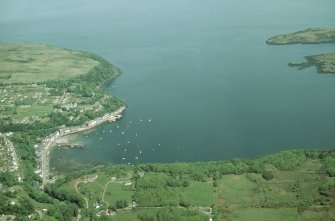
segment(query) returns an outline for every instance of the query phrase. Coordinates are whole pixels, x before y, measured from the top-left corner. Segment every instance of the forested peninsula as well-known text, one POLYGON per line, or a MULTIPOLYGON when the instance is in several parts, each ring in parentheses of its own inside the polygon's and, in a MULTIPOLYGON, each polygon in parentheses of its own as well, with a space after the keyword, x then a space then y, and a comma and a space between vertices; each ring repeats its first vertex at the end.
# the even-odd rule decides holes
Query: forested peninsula
POLYGON ((0 43, 0 155, 0 220, 70 220, 157 221, 185 220, 189 221, 228 220, 331 220, 335 215, 335 152, 331 150, 293 150, 253 159, 233 159, 229 161, 185 163, 98 166, 89 169, 66 173, 56 177, 42 172, 48 161, 45 157, 54 141, 62 135, 87 129, 109 120, 113 121, 117 119, 125 108, 125 102, 104 91, 104 86, 120 74, 120 70, 101 57, 90 53, 57 48, 49 45, 0 43))

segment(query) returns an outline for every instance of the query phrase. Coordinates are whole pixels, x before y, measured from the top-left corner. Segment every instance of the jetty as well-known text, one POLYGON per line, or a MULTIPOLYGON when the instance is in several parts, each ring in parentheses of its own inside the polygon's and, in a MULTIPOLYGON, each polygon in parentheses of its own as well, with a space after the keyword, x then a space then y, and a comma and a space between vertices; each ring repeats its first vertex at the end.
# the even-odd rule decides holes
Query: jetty
POLYGON ((56 146, 57 145, 60 147, 75 148, 82 148, 85 146, 82 144, 72 143, 60 142, 56 142, 56 146))

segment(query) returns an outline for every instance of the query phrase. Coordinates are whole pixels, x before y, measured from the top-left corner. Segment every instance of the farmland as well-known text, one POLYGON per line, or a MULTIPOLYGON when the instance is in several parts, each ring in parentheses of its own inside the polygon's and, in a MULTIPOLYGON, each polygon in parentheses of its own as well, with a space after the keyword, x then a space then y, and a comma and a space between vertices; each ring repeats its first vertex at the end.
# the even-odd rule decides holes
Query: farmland
POLYGON ((62 188, 66 188, 73 192, 77 192, 79 196, 87 201, 85 210, 90 212, 91 216, 108 220, 135 220, 139 221, 150 220, 210 220, 230 220, 234 221, 245 220, 293 220, 330 220, 335 214, 334 204, 335 188, 335 178, 327 174, 326 163, 328 158, 334 159, 334 152, 302 151, 290 151, 252 160, 223 162, 198 163, 180 164, 161 164, 139 165, 135 168, 125 165, 96 168, 93 173, 86 174, 63 184, 62 188), (255 162, 261 162, 265 165, 264 169, 273 176, 265 176, 264 171, 254 172, 255 162), (203 172, 203 177, 194 176, 199 169, 203 172), (278 163, 283 161, 289 166, 284 169, 282 164, 278 163), (246 167, 240 167, 242 163, 246 167))

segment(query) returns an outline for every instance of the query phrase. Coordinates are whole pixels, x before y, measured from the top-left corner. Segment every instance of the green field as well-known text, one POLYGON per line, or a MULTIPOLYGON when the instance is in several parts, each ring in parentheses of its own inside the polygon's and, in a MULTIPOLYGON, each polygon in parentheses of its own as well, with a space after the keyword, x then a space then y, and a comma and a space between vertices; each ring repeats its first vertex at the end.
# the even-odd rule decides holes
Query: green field
POLYGON ((29 117, 34 115, 42 117, 43 116, 52 112, 53 108, 52 106, 32 105, 34 106, 23 107, 25 106, 18 107, 17 110, 16 108, 17 113, 14 117, 14 119, 16 118, 20 118, 20 119, 25 117, 29 117))
MULTIPOLYGON (((148 221, 207 221, 211 218, 215 221, 264 221, 268 220, 275 221, 289 220, 308 221, 320 220, 324 221, 333 220, 335 213, 335 176, 332 172, 335 166, 335 156, 334 151, 296 151, 292 150, 279 153, 252 160, 234 160, 227 162, 190 163, 186 168, 184 163, 139 165, 132 167, 123 165, 108 166, 75 172, 67 178, 59 178, 56 183, 47 185, 45 192, 40 195, 36 192, 33 198, 29 199, 37 212, 43 215, 44 220, 58 220, 50 217, 62 217, 62 210, 74 211, 80 207, 81 220, 148 221), (263 171, 255 172, 255 165, 260 162, 266 162, 263 171), (125 206, 117 206, 119 201, 126 202, 125 206), (47 203, 42 201, 49 200, 52 195, 52 203, 47 203), (204 173, 199 177, 199 169, 204 173), (46 213, 42 209, 47 209, 51 211, 46 213)), ((16 196, 22 198, 29 198, 29 192, 21 186, 17 186, 18 192, 16 196)), ((66 214, 76 220, 77 213, 66 214)))
POLYGON ((113 216, 113 221, 141 221, 138 217, 138 213, 133 211, 124 211, 120 212, 113 216))
POLYGON ((163 208, 141 209, 134 209, 130 211, 119 211, 116 215, 112 216, 112 221, 208 221, 208 216, 194 209, 174 208, 163 208))
POLYGON ((227 175, 223 176, 219 183, 216 204, 220 214, 220 220, 275 220, 330 220, 335 211, 333 207, 322 206, 317 202, 321 202, 325 199, 320 193, 320 185, 327 183, 333 183, 334 179, 322 174, 316 171, 320 168, 318 161, 308 160, 296 170, 292 171, 273 171, 274 178, 270 180, 263 179, 259 174, 248 173, 241 175, 227 175))
POLYGON ((260 186, 256 183, 248 179, 246 175, 225 175, 219 182, 217 192, 217 205, 222 206, 237 206, 260 205, 264 200, 264 194, 260 186))
MULTIPOLYGON (((236 160, 219 164, 189 164, 186 171, 183 164, 153 164, 148 167, 146 165, 140 166, 134 170, 124 168, 119 174, 113 166, 104 168, 91 175, 99 175, 94 181, 78 184, 80 195, 89 199, 89 209, 97 213, 105 210, 107 205, 103 201, 107 202, 110 208, 115 205, 116 201, 123 200, 128 201, 128 207, 124 209, 117 209, 114 215, 103 217, 107 220, 161 221, 170 220, 208 220, 210 216, 216 221, 271 220, 275 221, 288 220, 305 220, 309 221, 320 220, 331 220, 335 213, 334 201, 335 193, 335 177, 329 176, 324 171, 325 163, 323 159, 326 156, 316 152, 287 151, 249 161, 236 160), (254 162, 267 162, 264 167, 273 176, 265 180, 263 173, 241 172, 235 168, 236 165, 242 171, 246 169, 240 165, 255 165, 254 162), (200 166, 206 175, 210 171, 217 170, 225 172, 232 171, 219 177, 213 173, 214 177, 209 176, 201 178, 193 175, 198 172, 200 166), (94 209, 95 202, 101 202, 102 208, 94 209), (140 176, 136 173, 142 169, 146 170, 140 176), (132 182, 132 186, 126 187, 123 183, 132 182), (132 201, 136 201, 136 208, 132 207, 132 201), (112 180, 111 177, 117 177, 112 180)), ((335 157, 330 153, 330 158, 335 157)))
POLYGON ((47 80, 64 80, 72 78, 76 76, 85 74, 96 65, 99 63, 98 61, 87 57, 84 53, 67 50, 58 48, 48 45, 24 43, 18 44, 0 43, 0 78, 2 83, 11 83, 18 82, 22 83, 43 82, 47 80))
POLYGON ((270 220, 274 221, 303 221, 307 220, 314 221, 330 221, 334 220, 335 210, 334 208, 327 208, 323 211, 314 211, 298 212, 297 208, 244 208, 246 209, 241 209, 230 212, 223 216, 225 218, 222 220, 233 221, 266 221, 270 220))
POLYGON ((115 204, 117 200, 125 200, 129 203, 127 204, 131 204, 132 200, 131 197, 132 197, 134 193, 135 192, 131 190, 127 190, 122 183, 114 183, 112 182, 107 185, 107 186, 104 198, 105 202, 106 201, 111 205, 115 205, 115 204))
POLYGON ((185 200, 188 202, 192 205, 201 206, 205 206, 214 204, 215 200, 215 194, 213 186, 213 184, 208 182, 191 182, 189 187, 183 188, 182 188, 181 192, 185 200))

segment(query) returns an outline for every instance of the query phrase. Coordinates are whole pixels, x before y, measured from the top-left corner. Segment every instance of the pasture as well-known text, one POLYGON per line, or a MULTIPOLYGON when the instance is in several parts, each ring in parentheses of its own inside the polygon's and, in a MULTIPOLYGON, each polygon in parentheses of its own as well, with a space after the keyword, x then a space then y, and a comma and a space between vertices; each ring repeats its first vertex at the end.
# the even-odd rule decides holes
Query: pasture
POLYGON ((20 44, 8 43, 0 43, 0 80, 4 83, 33 83, 44 82, 48 80, 64 80, 72 78, 76 76, 85 74, 92 68, 100 62, 91 58, 90 58, 83 53, 58 48, 48 45, 25 43, 20 44))

